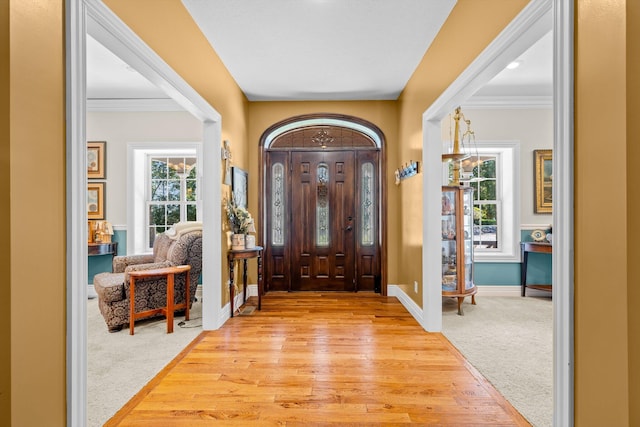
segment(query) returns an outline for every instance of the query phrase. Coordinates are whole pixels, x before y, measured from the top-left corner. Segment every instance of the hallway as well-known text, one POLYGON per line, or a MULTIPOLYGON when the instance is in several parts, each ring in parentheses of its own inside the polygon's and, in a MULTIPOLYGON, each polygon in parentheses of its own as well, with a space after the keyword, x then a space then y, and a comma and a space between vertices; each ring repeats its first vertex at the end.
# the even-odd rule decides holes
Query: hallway
POLYGON ((290 425, 367 423, 404 424, 506 425, 527 426, 527 422, 460 354, 441 334, 426 333, 397 300, 370 293, 271 293, 264 298, 262 311, 232 318, 219 330, 202 333, 108 422, 106 426, 127 425, 207 425, 214 422, 232 425, 290 425))

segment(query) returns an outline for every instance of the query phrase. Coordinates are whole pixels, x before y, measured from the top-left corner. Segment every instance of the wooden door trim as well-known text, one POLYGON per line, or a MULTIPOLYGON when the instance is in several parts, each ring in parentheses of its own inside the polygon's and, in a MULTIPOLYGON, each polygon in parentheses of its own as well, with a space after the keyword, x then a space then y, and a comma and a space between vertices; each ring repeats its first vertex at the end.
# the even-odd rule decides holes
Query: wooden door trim
POLYGON ((259 182, 260 196, 258 197, 259 209, 258 235, 262 246, 267 247, 265 226, 267 222, 265 201, 266 195, 266 172, 265 168, 266 154, 269 150, 268 143, 274 134, 281 135, 280 129, 288 131, 313 126, 333 126, 343 127, 361 132, 372 139, 380 152, 378 182, 380 194, 380 206, 378 211, 380 223, 380 257, 381 295, 387 296, 387 237, 387 179, 386 140, 384 134, 380 128, 371 122, 354 116, 332 113, 313 113, 290 117, 276 123, 267 128, 260 137, 259 144, 259 182), (341 122, 340 126, 336 124, 341 122))

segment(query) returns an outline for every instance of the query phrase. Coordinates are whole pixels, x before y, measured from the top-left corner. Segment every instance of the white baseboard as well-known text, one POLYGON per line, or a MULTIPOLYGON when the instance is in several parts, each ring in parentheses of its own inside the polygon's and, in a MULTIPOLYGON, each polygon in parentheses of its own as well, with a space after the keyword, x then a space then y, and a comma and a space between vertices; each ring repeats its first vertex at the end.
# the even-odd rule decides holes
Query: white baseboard
MULTIPOLYGON (((218 321, 218 325, 222 326, 225 322, 231 318, 231 312, 230 303, 227 303, 222 309, 219 316, 218 321)), ((244 290, 234 295, 234 309, 239 308, 244 300, 244 290)), ((258 295, 257 289, 257 284, 247 285, 247 298, 258 295)))
MULTIPOLYGON (((482 297, 487 296, 487 297, 510 296, 521 296, 521 285, 477 285, 478 290, 477 295, 482 297)), ((526 296, 551 296, 550 292, 543 291, 535 289, 526 289, 526 296)))
POLYGON ((95 288, 93 284, 89 284, 87 290, 87 298, 90 299, 94 299, 98 297, 97 293, 95 292, 95 288))
MULTIPOLYGON (((415 319, 420 325, 424 327, 423 322, 423 310, 406 294, 402 288, 396 285, 389 284, 387 287, 387 295, 391 297, 396 297, 399 301, 415 319)), ((500 296, 517 297, 521 297, 521 286, 505 285, 506 286, 494 285, 482 285, 478 287, 477 297, 496 297, 500 296)), ((526 289, 526 296, 537 297, 544 296, 549 297, 551 293, 534 289, 526 289)))
POLYGON ((253 296, 258 296, 258 288, 257 284, 250 284, 248 285, 247 286, 247 298, 253 296))
POLYGON ((478 290, 477 293, 478 296, 521 296, 521 287, 513 285, 503 285, 505 286, 497 285, 482 285, 477 287, 478 290))
POLYGON ((423 312, 422 308, 417 305, 404 291, 401 287, 391 284, 387 284, 387 295, 391 297, 396 297, 400 302, 414 318, 420 325, 424 327, 422 320, 423 316, 423 312))
POLYGON ((219 315, 217 324, 217 328, 219 328, 223 326, 226 322, 226 321, 230 319, 230 304, 228 303, 219 311, 219 315))

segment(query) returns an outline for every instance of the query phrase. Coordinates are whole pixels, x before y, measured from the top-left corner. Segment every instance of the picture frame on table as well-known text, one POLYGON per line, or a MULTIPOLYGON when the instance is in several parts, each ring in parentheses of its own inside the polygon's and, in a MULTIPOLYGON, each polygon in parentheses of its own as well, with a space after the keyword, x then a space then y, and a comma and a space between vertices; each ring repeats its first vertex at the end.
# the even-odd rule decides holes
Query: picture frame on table
POLYGON ((106 183, 102 182, 91 182, 87 184, 87 216, 88 220, 105 220, 105 189, 106 183))
POLYGON ((553 203, 552 196, 553 182, 552 153, 552 149, 544 149, 540 150, 534 150, 534 192, 535 196, 534 205, 534 213, 552 213, 552 207, 553 203))
POLYGON ((233 196, 236 206, 241 207, 247 209, 248 201, 247 202, 248 188, 248 173, 242 169, 237 167, 232 167, 232 190, 233 196))
POLYGON ((87 179, 106 179, 106 141, 89 141, 87 144, 87 179))

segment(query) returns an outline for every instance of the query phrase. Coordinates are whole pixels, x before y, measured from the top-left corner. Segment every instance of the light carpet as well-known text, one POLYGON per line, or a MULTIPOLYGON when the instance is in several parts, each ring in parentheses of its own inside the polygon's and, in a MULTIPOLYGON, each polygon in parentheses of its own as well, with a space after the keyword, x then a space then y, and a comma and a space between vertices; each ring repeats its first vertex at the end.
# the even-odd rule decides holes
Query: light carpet
POLYGON ((476 297, 477 305, 472 305, 468 297, 463 304, 463 316, 457 315, 457 300, 449 298, 443 299, 443 334, 486 379, 535 427, 552 426, 553 397, 552 393, 553 381, 552 302, 550 297, 476 297))
MULTIPOLYGON (((463 302, 464 316, 457 316, 456 299, 443 299, 443 333, 465 357, 535 427, 552 426, 552 304, 550 298, 520 297, 478 297, 476 306, 471 305, 468 298, 463 302)), ((119 410, 201 332, 201 298, 199 293, 191 311, 191 320, 182 325, 184 317, 174 318, 174 334, 166 334, 166 322, 163 318, 136 322, 135 335, 130 337, 128 329, 115 333, 109 333, 98 308, 97 299, 88 300, 88 427, 100 427, 119 410)))

